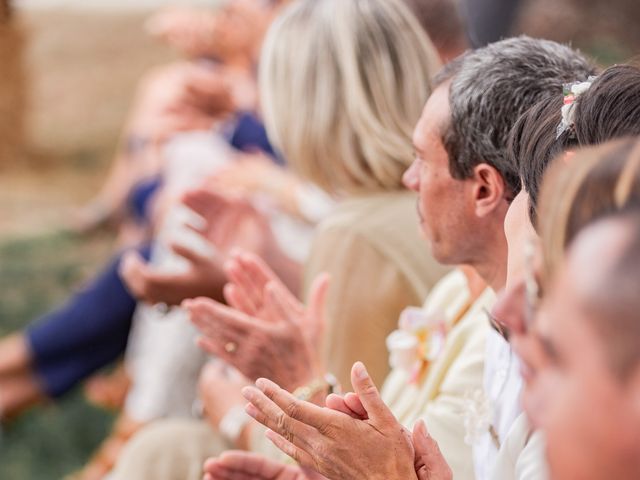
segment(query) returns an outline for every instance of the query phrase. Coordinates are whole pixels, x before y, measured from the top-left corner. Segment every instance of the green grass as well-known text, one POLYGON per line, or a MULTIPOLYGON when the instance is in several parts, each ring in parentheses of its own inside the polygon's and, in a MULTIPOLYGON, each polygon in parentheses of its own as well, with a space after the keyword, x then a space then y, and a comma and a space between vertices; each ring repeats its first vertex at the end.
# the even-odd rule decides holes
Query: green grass
MULTIPOLYGON (((79 239, 72 236, 59 233, 52 233, 37 237, 0 242, 0 335, 22 327, 66 298, 84 281, 90 277, 109 256, 110 240, 106 238, 79 239)), ((34 409, 5 427, 0 440, 0 479, 15 480, 47 480, 58 479, 82 466, 107 432, 112 420, 112 416, 87 404, 83 398, 81 389, 76 389, 59 402, 34 409)))

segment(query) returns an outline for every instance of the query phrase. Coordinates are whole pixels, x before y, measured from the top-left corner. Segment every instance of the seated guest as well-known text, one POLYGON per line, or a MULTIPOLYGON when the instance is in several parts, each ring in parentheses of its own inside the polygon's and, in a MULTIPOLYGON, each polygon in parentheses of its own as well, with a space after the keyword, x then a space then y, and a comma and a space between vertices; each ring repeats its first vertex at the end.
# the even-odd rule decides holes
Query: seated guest
POLYGON ((558 159, 545 177, 540 205, 544 266, 540 265, 538 276, 545 291, 541 304, 535 296, 516 293, 504 299, 505 307, 511 312, 523 311, 527 301, 539 311, 533 320, 514 313, 505 317, 505 323, 513 333, 513 344, 523 360, 526 376, 524 403, 533 425, 545 433, 547 458, 553 478, 566 479, 636 478, 640 470, 637 460, 637 413, 629 408, 629 396, 634 395, 631 380, 637 367, 637 325, 628 314, 637 311, 635 290, 639 280, 637 276, 638 208, 640 204, 640 175, 637 140, 624 140, 576 153, 568 163, 564 156, 558 159), (564 261, 564 250, 569 247, 568 260, 564 261))
MULTIPOLYGON (((520 187, 516 163, 508 160, 506 149, 509 131, 523 110, 555 89, 560 90, 562 82, 577 77, 586 78, 593 70, 588 61, 569 48, 550 42, 520 38, 504 41, 466 55, 449 65, 439 77, 441 81, 427 103, 414 134, 414 141, 418 157, 414 165, 405 175, 405 180, 410 187, 419 191, 422 227, 436 257, 448 263, 471 263, 485 281, 495 289, 502 289, 507 252, 502 225, 509 203, 520 187), (546 69, 534 69, 529 66, 539 61, 546 69), (513 71, 522 72, 514 78, 513 71)), ((474 474, 470 448, 463 439, 484 434, 482 418, 474 418, 474 395, 481 388, 485 338, 488 324, 483 308, 488 308, 486 295, 465 305, 465 287, 448 277, 448 287, 437 286, 425 307, 429 313, 432 300, 436 311, 443 309, 449 331, 443 346, 433 362, 427 357, 422 360, 417 377, 396 368, 385 385, 383 395, 390 400, 391 411, 408 427, 419 418, 425 418, 434 438, 438 441, 457 478, 472 478, 474 474)), ((395 420, 390 423, 387 415, 385 434, 370 430, 368 435, 379 440, 380 448, 358 448, 358 444, 371 445, 364 436, 367 430, 347 425, 340 432, 350 448, 342 450, 328 447, 320 450, 327 456, 316 460, 321 464, 356 471, 361 479, 373 465, 393 465, 395 461, 384 462, 385 455, 394 455, 393 450, 385 448, 385 435, 402 435, 395 420)), ((213 322, 211 314, 208 321, 218 328, 226 322, 213 322)), ((510 424, 501 433, 506 437, 510 424)))
MULTIPOLYGON (((415 195, 402 187, 402 175, 412 160, 411 131, 420 114, 421 106, 428 96, 431 77, 440 66, 438 56, 420 26, 401 1, 374 0, 366 3, 331 0, 296 2, 274 25, 265 43, 260 74, 262 108, 269 135, 296 173, 323 188, 337 199, 336 209, 319 225, 306 267, 306 293, 310 297, 327 286, 314 291, 309 284, 322 271, 332 276, 326 304, 326 359, 330 359, 329 369, 341 378, 348 379, 351 364, 358 358, 366 358, 375 377, 383 379, 389 369, 385 357, 379 355, 403 308, 420 302, 445 271, 422 249, 415 210, 415 195)), ((156 455, 163 439, 167 448, 161 456, 176 465, 187 458, 191 438, 177 422, 171 422, 162 435, 158 425, 136 437, 114 471, 117 478, 174 478, 157 463, 145 460, 156 455), (180 428, 180 449, 173 449, 180 428), (151 447, 145 450, 145 437, 151 447)), ((244 404, 239 387, 218 396, 219 409, 210 402, 206 412, 213 426, 230 424, 238 412, 225 401, 233 397, 239 406, 244 404)), ((227 428, 225 441, 211 431, 208 448, 212 454, 247 438, 246 449, 256 442, 241 429, 232 435, 227 428)), ((280 372, 288 375, 292 390, 314 382, 317 373, 304 369, 299 377, 285 362, 280 372)), ((224 342, 226 354, 244 358, 251 345, 247 342, 224 342)), ((193 422, 193 428, 201 430, 202 422, 193 422)), ((196 467, 200 471, 204 458, 200 458, 196 467)), ((193 469, 184 468, 180 478, 193 469)), ((264 443, 260 433, 258 443, 264 443)))
POLYGON ((138 199, 146 189, 157 188, 161 173, 160 164, 153 153, 168 139, 180 132, 215 129, 223 132, 238 131, 229 138, 234 147, 241 147, 249 134, 255 140, 264 135, 262 127, 256 119, 257 102, 255 80, 255 65, 265 30, 284 1, 259 3, 248 0, 233 0, 212 11, 177 9, 162 11, 152 17, 147 23, 149 32, 167 41, 187 59, 152 69, 140 81, 122 135, 122 141, 106 180, 97 196, 76 215, 74 226, 78 231, 87 231, 109 221, 127 227, 125 231, 135 231, 141 222, 139 212, 127 212, 127 202, 138 199))

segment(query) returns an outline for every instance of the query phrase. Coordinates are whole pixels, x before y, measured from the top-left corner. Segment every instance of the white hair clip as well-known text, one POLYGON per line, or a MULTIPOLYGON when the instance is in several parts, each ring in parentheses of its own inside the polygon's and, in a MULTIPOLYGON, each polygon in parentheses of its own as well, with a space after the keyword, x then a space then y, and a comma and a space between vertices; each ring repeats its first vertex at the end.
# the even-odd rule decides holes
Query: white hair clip
POLYGON ((556 139, 557 139, 567 130, 575 124, 575 101, 585 92, 591 87, 592 83, 596 80, 597 76, 590 76, 587 81, 580 81, 569 83, 563 85, 563 91, 564 103, 561 111, 562 115, 562 119, 557 128, 556 139))

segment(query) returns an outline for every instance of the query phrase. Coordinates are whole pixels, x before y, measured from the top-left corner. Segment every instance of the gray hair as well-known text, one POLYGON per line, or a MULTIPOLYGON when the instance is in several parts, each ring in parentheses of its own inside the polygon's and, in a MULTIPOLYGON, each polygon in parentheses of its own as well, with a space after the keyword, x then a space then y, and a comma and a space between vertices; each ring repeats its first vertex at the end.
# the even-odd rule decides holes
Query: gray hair
POLYGON ((443 133, 443 142, 449 155, 450 172, 454 178, 465 179, 472 175, 474 167, 481 163, 490 164, 500 172, 512 194, 516 194, 521 188, 517 164, 510 161, 507 152, 509 133, 519 117, 540 100, 555 95, 561 95, 563 84, 578 80, 582 81, 596 73, 596 67, 578 51, 556 42, 522 36, 494 43, 480 49, 466 53, 446 66, 433 81, 436 85, 451 81, 449 99, 451 111, 451 121, 443 133))

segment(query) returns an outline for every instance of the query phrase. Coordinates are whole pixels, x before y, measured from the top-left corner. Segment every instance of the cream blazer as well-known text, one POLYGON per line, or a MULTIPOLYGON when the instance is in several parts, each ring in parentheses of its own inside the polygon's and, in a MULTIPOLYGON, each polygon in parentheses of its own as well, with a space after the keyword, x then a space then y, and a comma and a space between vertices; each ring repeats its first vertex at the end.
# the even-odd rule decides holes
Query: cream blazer
POLYGON ((461 271, 457 270, 442 278, 423 306, 429 312, 441 311, 451 326, 443 350, 416 385, 409 383, 407 373, 396 368, 389 376, 382 390, 383 398, 399 421, 408 428, 412 428, 417 419, 424 419, 430 433, 437 441, 443 454, 451 467, 456 480, 474 479, 474 472, 471 448, 465 441, 468 432, 465 423, 472 395, 482 389, 486 334, 489 327, 486 311, 495 302, 495 293, 487 288, 475 301, 471 303, 466 278, 461 271))
POLYGON ((416 194, 404 190, 359 196, 340 202, 332 213, 318 226, 305 271, 305 293, 317 274, 326 271, 332 276, 327 305, 327 321, 323 347, 325 366, 350 391, 350 369, 357 360, 364 362, 373 379, 380 385, 389 372, 385 341, 388 334, 396 328, 399 315, 404 308, 411 305, 421 305, 431 289, 449 269, 438 264, 431 256, 425 241, 421 236, 416 208, 416 194))

